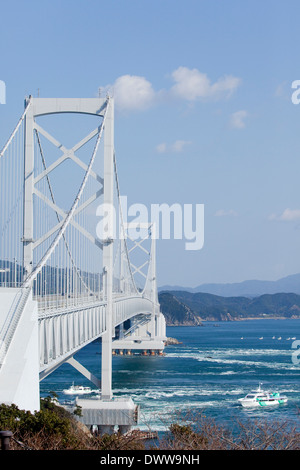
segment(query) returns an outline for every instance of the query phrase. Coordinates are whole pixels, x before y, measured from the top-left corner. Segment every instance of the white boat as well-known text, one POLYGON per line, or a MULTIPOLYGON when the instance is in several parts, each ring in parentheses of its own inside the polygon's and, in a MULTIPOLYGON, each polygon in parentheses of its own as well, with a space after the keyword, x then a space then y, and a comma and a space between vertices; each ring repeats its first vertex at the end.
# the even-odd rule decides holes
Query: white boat
POLYGON ((90 387, 79 386, 77 385, 74 386, 74 381, 72 385, 69 389, 67 389, 63 390, 63 393, 71 395, 76 394, 87 394, 92 393, 92 391, 90 387))
POLYGON ((257 390, 252 391, 243 398, 238 399, 239 403, 244 407, 257 407, 272 406, 286 403, 288 399, 284 396, 280 395, 280 393, 276 392, 271 393, 265 391, 261 389, 261 383, 257 390))

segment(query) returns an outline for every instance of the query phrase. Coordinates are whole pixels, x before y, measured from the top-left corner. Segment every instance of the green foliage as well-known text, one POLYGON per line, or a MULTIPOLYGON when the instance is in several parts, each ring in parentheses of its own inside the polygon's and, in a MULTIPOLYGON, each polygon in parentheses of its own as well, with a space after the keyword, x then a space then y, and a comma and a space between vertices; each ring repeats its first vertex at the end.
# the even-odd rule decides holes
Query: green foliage
POLYGON ((207 444, 207 439, 203 436, 201 432, 196 432, 190 425, 174 423, 169 428, 169 433, 167 433, 166 438, 164 444, 167 448, 178 449, 189 449, 187 450, 200 449, 205 448, 207 444))
POLYGON ((170 426, 170 431, 173 436, 179 438, 189 438, 193 433, 193 431, 190 425, 180 425, 176 423, 170 426))
POLYGON ((39 435, 49 441, 48 446, 52 438, 59 443, 61 448, 68 448, 71 446, 76 446, 77 437, 74 431, 74 426, 75 422, 70 414, 54 403, 51 396, 41 400, 41 409, 33 414, 28 411, 21 410, 14 404, 9 406, 4 404, 0 404, 0 428, 9 430, 13 432, 16 439, 26 443, 35 435, 39 435))
MULTIPOLYGON (((112 435, 94 436, 69 413, 62 407, 57 405, 55 401, 56 395, 52 392, 51 395, 41 400, 41 406, 39 411, 33 414, 28 411, 21 410, 14 404, 9 406, 4 404, 0 404, 0 429, 12 431, 15 439, 23 444, 25 448, 44 450, 52 449, 57 450, 69 449, 76 450, 90 449, 99 450, 125 450, 144 449, 144 445, 139 439, 134 436, 123 436, 114 434, 112 435)), ((74 414, 81 415, 81 408, 77 407, 74 414)))
POLYGON ((172 325, 181 324, 189 324, 193 325, 198 323, 196 315, 191 308, 177 298, 171 293, 167 292, 162 292, 159 296, 159 300, 161 307, 162 311, 166 318, 168 324, 174 324, 172 325))
POLYGON ((167 324, 192 324, 199 324, 199 319, 216 321, 219 320, 231 320, 252 317, 262 318, 273 317, 283 317, 287 318, 294 317, 300 318, 300 296, 292 293, 265 294, 255 298, 239 297, 224 297, 206 293, 192 293, 184 291, 173 291, 159 293, 159 300, 162 312, 166 318, 167 324))
POLYGON ((82 416, 82 407, 81 407, 78 405, 77 404, 73 413, 75 416, 80 416, 78 417, 82 416))
POLYGON ((31 413, 23 411, 24 410, 19 410, 17 406, 13 404, 13 405, 9 406, 1 403, 0 408, 0 429, 9 430, 15 433, 17 429, 19 429, 26 420, 30 418, 31 413))

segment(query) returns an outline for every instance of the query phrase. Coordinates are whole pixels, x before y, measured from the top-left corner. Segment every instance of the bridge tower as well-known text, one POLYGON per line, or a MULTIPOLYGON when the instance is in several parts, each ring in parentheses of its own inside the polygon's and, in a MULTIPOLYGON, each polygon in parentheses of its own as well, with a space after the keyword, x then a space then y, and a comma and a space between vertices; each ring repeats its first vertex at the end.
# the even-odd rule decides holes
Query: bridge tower
MULTIPOLYGON (((40 127, 35 118, 41 116, 64 113, 74 113, 95 115, 106 119, 103 127, 104 141, 104 164, 103 187, 104 201, 108 204, 113 204, 114 153, 114 125, 113 98, 81 99, 67 99, 35 98, 31 97, 25 100, 26 112, 23 117, 24 123, 24 187, 23 210, 23 261, 24 277, 20 289, 7 289, 1 292, 1 298, 5 300, 2 310, 3 321, 2 334, 9 330, 1 344, 3 357, 0 372, 0 377, 5 376, 6 387, 1 386, 0 399, 4 402, 15 402, 27 409, 35 410, 39 409, 39 368, 37 302, 32 300, 32 288, 37 275, 54 250, 57 243, 77 207, 78 195, 71 209, 64 217, 61 229, 37 266, 33 267, 33 252, 36 241, 34 237, 34 211, 33 207, 34 195, 37 194, 36 185, 40 177, 35 175, 34 134, 38 130, 53 144, 61 149, 62 154, 42 176, 46 177, 67 158, 75 158, 73 149, 67 149, 40 127), (22 366, 22 373, 14 373, 18 368, 17 364, 23 361, 19 358, 22 351, 22 344, 26 347, 28 359, 22 366), (19 308, 20 318, 17 319, 15 313, 19 308), (9 345, 10 355, 6 354, 9 345), (12 343, 8 344, 8 335, 12 343), (9 368, 14 372, 8 373, 9 368), (32 324, 31 329, 27 326, 32 324)), ((105 316, 106 331, 103 335, 102 346, 102 379, 101 383, 103 396, 111 399, 111 380, 112 302, 113 241, 112 239, 102 245, 105 277, 105 294, 107 305, 105 316)), ((85 139, 89 139, 100 130, 98 128, 85 139)), ((83 162, 77 162, 84 167, 83 162)), ((84 143, 80 142, 78 147, 84 143)))
MULTIPOLYGON (((39 382, 66 361, 101 389, 102 402, 112 402, 112 352, 115 329, 136 316, 144 322, 133 322, 138 331, 142 331, 146 323, 150 336, 143 338, 158 349, 164 348, 165 324, 158 304, 155 274, 155 247, 153 242, 144 290, 138 289, 134 281, 125 240, 121 240, 119 280, 116 275, 116 240, 114 228, 115 221, 112 216, 106 235, 99 239, 93 231, 95 227, 96 204, 101 196, 104 207, 113 208, 120 197, 117 179, 114 143, 114 111, 113 98, 29 98, 25 100, 25 109, 15 129, 0 153, 0 324, 0 403, 14 403, 21 408, 33 411, 39 409, 39 382), (97 127, 69 149, 41 125, 41 117, 67 114, 97 117, 97 127), (64 166, 65 162, 69 162, 81 171, 79 186, 66 209, 57 199, 53 184, 57 170, 64 166), (83 347, 101 336, 102 342, 101 369, 101 382, 73 358, 74 354, 83 347), (53 159, 46 163, 40 136, 55 150, 53 159), (94 144, 87 152, 89 158, 83 159, 79 151, 87 145, 94 144), (93 229, 89 226, 87 210, 93 208, 93 229), (100 146, 103 156, 100 170, 96 164, 100 146), (36 153, 41 157, 37 168, 36 153), (101 251, 101 264, 97 256, 101 251)), ((70 176, 64 173, 61 185, 70 176)), ((137 336, 133 334, 133 342, 137 342, 137 336)))

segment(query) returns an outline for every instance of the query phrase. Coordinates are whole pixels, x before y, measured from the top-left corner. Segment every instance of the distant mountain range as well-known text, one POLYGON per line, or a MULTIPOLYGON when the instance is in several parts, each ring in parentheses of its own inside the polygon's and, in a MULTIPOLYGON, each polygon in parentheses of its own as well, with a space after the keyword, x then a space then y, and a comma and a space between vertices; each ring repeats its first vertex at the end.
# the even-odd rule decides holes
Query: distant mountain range
POLYGON ((183 291, 193 293, 199 293, 199 292, 212 294, 227 297, 243 296, 246 297, 256 297, 264 294, 287 293, 291 293, 300 294, 300 273, 287 276, 276 281, 272 281, 250 280, 237 283, 227 283, 221 284, 215 283, 207 284, 203 284, 193 288, 178 286, 163 286, 159 288, 159 292, 166 291, 183 291))
POLYGON ((183 291, 159 292, 159 299, 161 310, 165 317, 167 325, 189 325, 193 326, 201 324, 202 321, 229 321, 253 318, 295 318, 300 319, 300 295, 292 293, 286 293, 266 294, 254 298, 244 297, 223 297, 205 293, 194 293, 183 291))

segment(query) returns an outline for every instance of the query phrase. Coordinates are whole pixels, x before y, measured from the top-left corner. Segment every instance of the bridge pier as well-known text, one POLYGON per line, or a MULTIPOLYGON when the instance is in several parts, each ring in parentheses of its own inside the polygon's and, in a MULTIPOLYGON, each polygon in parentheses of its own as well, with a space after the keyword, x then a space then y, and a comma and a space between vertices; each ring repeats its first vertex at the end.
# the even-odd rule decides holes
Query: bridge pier
POLYGON ((76 405, 81 407, 82 412, 82 416, 76 418, 90 428, 96 425, 100 434, 112 434, 117 426, 119 431, 122 435, 132 429, 130 428, 138 423, 139 415, 139 406, 134 404, 131 398, 115 398, 110 400, 96 399, 76 399, 76 405))
POLYGON ((99 425, 97 426, 99 435, 103 435, 106 434, 110 435, 114 434, 114 429, 116 428, 112 425, 99 425))
MULTIPOLYGON (((121 425, 117 426, 111 425, 98 425, 97 427, 98 433, 101 437, 102 436, 105 434, 111 435, 115 433, 116 429, 121 435, 124 435, 129 432, 131 431, 131 426, 127 425, 121 425)), ((93 432, 94 426, 95 425, 91 426, 91 432, 93 432)))
POLYGON ((1 351, 0 370, 0 403, 4 403, 8 405, 15 404, 21 409, 30 410, 32 413, 40 410, 39 382, 39 371, 38 352, 39 348, 38 337, 38 315, 37 302, 32 300, 31 291, 22 289, 8 288, 0 288, 0 329, 3 333, 8 332, 1 337, 0 346, 1 351))
POLYGON ((162 351, 164 350, 166 338, 166 325, 164 316, 160 313, 152 315, 148 322, 130 326, 129 330, 124 332, 123 329, 123 325, 119 328, 120 332, 119 337, 112 342, 112 354, 127 355, 131 355, 138 352, 142 355, 147 356, 162 355, 162 351))

